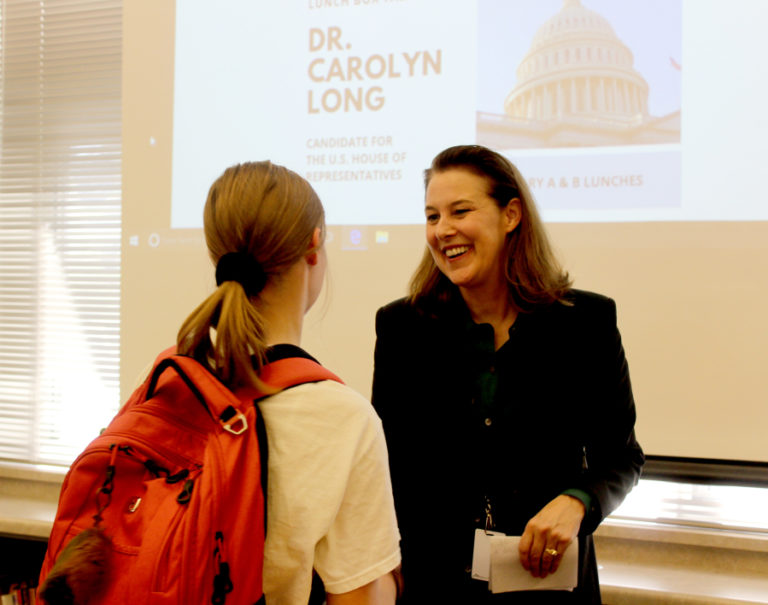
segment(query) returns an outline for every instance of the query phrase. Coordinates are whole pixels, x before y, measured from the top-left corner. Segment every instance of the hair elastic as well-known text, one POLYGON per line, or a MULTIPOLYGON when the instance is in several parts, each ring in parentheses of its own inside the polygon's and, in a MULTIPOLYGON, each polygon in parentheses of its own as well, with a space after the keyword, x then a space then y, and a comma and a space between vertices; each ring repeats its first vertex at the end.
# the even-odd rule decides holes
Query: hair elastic
POLYGON ((234 281, 240 284, 249 298, 256 295, 265 287, 267 280, 267 276, 260 262, 250 254, 241 251, 226 253, 218 260, 216 268, 216 282, 218 286, 227 281, 234 281))

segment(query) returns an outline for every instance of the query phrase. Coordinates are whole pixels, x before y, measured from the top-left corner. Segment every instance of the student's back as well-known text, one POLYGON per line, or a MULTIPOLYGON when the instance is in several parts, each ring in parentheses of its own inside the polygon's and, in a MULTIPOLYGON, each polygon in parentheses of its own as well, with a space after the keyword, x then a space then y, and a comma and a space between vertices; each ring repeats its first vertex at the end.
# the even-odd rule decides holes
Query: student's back
MULTIPOLYGON (((324 209, 309 183, 289 169, 267 162, 238 164, 229 168, 211 185, 204 211, 205 238, 216 272, 217 289, 194 310, 179 329, 176 352, 199 362, 233 392, 252 387, 271 394, 257 403, 266 426, 268 461, 266 536, 264 551, 263 584, 267 605, 300 605, 308 602, 315 572, 325 585, 328 605, 374 603, 393 604, 397 590, 396 573, 400 563, 399 536, 393 503, 387 453, 381 422, 368 401, 336 380, 319 380, 279 391, 269 385, 267 364, 283 359, 311 356, 300 348, 303 317, 318 297, 326 270, 324 209)), ((247 501, 233 506, 244 517, 250 514, 254 503, 247 501)), ((229 556, 257 558, 250 547, 229 556)), ((210 595, 200 595, 201 602, 210 602, 210 595)))
MULTIPOLYGON (((264 585, 268 605, 306 603, 315 569, 329 592, 328 603, 393 602, 395 592, 394 569, 400 564, 399 537, 392 499, 386 449, 381 423, 369 403, 347 387, 329 380, 295 387, 261 401, 268 439, 267 535, 265 552, 264 585)), ((228 385, 259 383, 258 369, 268 360, 309 354, 299 348, 304 315, 320 294, 326 268, 324 210, 309 182, 286 168, 267 162, 241 164, 227 169, 211 187, 204 212, 206 242, 216 268, 217 290, 192 313, 179 332, 178 350, 210 364, 219 377, 228 385)))

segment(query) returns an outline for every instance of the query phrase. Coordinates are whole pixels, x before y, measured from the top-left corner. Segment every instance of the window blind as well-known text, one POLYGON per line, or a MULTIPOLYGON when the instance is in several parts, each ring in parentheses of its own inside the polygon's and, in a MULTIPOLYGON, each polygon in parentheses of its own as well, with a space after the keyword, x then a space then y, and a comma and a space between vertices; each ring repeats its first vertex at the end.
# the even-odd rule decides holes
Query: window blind
POLYGON ((119 338, 121 179, 121 57, 122 51, 121 0, 0 0, 0 460, 67 465, 115 412, 119 402, 119 338))

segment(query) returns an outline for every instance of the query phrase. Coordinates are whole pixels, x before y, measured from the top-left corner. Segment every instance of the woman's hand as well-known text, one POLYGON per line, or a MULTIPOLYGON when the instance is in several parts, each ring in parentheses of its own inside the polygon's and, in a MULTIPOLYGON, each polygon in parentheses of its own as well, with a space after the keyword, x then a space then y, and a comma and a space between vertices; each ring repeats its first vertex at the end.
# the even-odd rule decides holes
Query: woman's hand
POLYGON ((523 567, 535 577, 545 577, 550 573, 554 573, 559 566, 565 551, 577 535, 585 513, 584 504, 577 498, 566 495, 560 495, 548 503, 539 513, 529 520, 519 543, 520 559, 523 567))

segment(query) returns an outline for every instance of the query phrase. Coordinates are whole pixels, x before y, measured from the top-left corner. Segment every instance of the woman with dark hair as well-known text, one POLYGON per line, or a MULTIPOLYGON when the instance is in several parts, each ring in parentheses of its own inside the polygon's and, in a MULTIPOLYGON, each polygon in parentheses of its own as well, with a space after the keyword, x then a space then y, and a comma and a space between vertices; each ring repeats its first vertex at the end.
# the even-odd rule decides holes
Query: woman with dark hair
POLYGON ((531 195, 519 171, 502 156, 481 146, 456 146, 439 153, 425 173, 426 252, 411 281, 409 296, 385 306, 377 312, 373 403, 384 424, 402 542, 405 603, 601 603, 597 568, 591 534, 637 482, 644 459, 634 434, 635 410, 627 365, 617 326, 615 302, 603 296, 575 289, 555 259, 531 195), (557 572, 566 551, 578 542, 578 586, 572 591, 524 591, 490 594, 487 581, 471 579, 475 534, 479 528, 519 537, 520 565, 537 579, 557 572))

